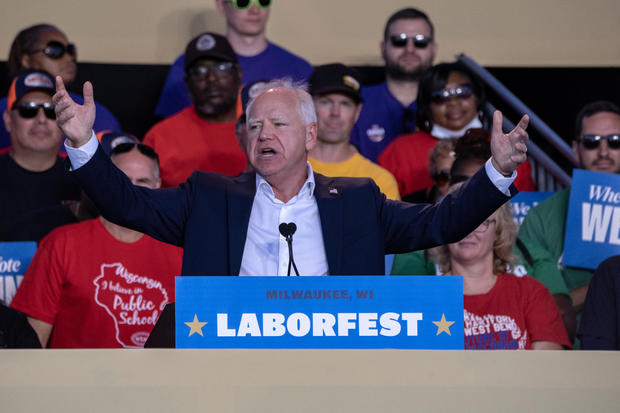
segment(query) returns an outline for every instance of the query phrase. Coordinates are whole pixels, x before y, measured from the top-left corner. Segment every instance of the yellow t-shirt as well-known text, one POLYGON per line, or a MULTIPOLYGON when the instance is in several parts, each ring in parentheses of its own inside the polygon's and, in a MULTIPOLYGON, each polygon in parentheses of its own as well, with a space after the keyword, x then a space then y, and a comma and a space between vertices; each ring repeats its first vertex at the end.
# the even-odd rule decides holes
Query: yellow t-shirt
POLYGON ((397 182, 393 176, 389 171, 365 158, 357 152, 352 157, 347 160, 342 162, 330 163, 319 161, 311 157, 307 157, 314 171, 323 175, 333 177, 367 177, 373 179, 380 189, 389 199, 400 200, 397 182))

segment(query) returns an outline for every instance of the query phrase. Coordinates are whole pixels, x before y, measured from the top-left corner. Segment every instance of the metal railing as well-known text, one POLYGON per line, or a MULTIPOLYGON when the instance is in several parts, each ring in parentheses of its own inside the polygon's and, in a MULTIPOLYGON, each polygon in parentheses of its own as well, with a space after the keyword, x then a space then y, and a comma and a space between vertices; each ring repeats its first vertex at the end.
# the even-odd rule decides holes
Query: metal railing
MULTIPOLYGON (((472 59, 464 54, 456 55, 457 60, 469 68, 472 72, 476 74, 485 85, 492 90, 509 106, 517 113, 528 114, 530 118, 529 127, 533 128, 538 134, 546 140, 565 158, 575 167, 579 165, 573 154, 571 147, 529 108, 488 71, 479 65, 472 59)), ((539 191, 553 191, 570 185, 571 179, 569 175, 539 147, 530 139, 527 143, 529 160, 532 167, 533 179, 539 191)), ((504 115, 503 128, 506 131, 513 129, 515 125, 504 115)), ((495 108, 488 102, 486 109, 491 118, 495 108)))

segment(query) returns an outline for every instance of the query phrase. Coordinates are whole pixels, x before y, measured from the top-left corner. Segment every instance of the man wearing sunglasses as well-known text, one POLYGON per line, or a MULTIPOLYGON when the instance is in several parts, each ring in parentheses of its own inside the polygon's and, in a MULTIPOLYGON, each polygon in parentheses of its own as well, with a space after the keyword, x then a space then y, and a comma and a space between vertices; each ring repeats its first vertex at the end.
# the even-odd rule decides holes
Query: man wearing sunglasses
MULTIPOLYGON (((143 346, 164 306, 174 298, 174 276, 180 274, 182 252, 180 248, 157 241, 150 237, 99 217, 56 229, 41 241, 35 255, 11 304, 12 307, 26 314, 43 347, 58 348, 134 348, 143 346)), ((140 143, 132 136, 113 132, 101 134, 101 148, 134 185, 155 189, 160 187, 158 157, 153 149, 140 143)))
POLYGON ((5 127, 9 133, 12 146, 11 151, 0 156, 0 217, 0 241, 13 241, 38 240, 57 226, 76 221, 67 204, 79 199, 80 190, 76 182, 66 174, 58 154, 62 138, 62 134, 56 123, 56 118, 52 96, 55 92, 54 79, 46 72, 29 70, 12 79, 7 100, 8 108, 3 114, 5 127))
POLYGON ((151 146, 160 154, 161 174, 164 187, 175 186, 186 180, 194 170, 216 172, 234 176, 244 171, 246 166, 246 156, 235 137, 235 122, 237 118, 237 99, 241 81, 241 70, 238 64, 236 55, 226 38, 217 34, 208 32, 199 35, 188 43, 185 55, 186 71, 185 80, 193 105, 166 119, 153 126, 145 136, 144 143, 151 146))
MULTIPOLYGON (((243 73, 242 83, 247 85, 259 80, 279 78, 289 76, 298 81, 306 81, 312 71, 312 67, 307 61, 275 44, 269 41, 266 36, 266 27, 273 0, 215 0, 217 9, 226 18, 226 36, 236 54, 243 73)), ((185 62, 185 55, 181 55, 173 64, 167 77, 155 111, 156 115, 168 117, 190 105, 191 101, 183 82, 185 62)))
MULTIPOLYGON (((57 27, 49 24, 39 24, 22 29, 12 42, 7 63, 10 76, 18 74, 21 70, 44 70, 53 76, 60 75, 66 84, 71 84, 75 79, 77 72, 76 60, 78 55, 76 46, 68 40, 67 36, 57 27)), ((120 126, 118 121, 109 109, 97 102, 97 117, 94 127, 95 131, 112 130, 119 130, 120 126)), ((4 148, 10 145, 8 133, 0 123, 0 148, 4 148)), ((0 113, 5 111, 7 98, 1 98, 0 103, 0 113)), ((72 94, 74 101, 83 102, 82 97, 77 94, 72 94)))
POLYGON ((390 142, 400 135, 413 132, 415 127, 416 102, 419 79, 424 70, 431 67, 438 47, 434 40, 434 27, 427 15, 421 11, 410 7, 396 12, 387 21, 384 32, 384 37, 380 44, 381 53, 385 63, 386 80, 382 83, 362 88, 362 96, 365 103, 358 120, 351 134, 351 141, 358 149, 362 155, 375 162, 390 142))
MULTIPOLYGON (((519 237, 535 243, 549 252, 558 263, 567 287, 570 292, 574 308, 577 313, 581 311, 593 272, 563 266, 562 261, 566 220, 570 194, 570 187, 558 192, 532 209, 527 215, 522 224, 519 231, 519 237)), ((574 139, 572 145, 575 156, 579 162, 580 168, 591 171, 613 173, 620 173, 620 109, 616 104, 606 101, 598 101, 586 105, 577 116, 574 139)))

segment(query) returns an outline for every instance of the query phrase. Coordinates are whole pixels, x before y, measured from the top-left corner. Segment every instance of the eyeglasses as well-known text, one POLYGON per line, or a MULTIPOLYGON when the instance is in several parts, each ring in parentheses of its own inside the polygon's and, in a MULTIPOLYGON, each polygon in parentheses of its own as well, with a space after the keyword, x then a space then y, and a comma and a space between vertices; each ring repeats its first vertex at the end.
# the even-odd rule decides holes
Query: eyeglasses
POLYGON ((486 220, 482 222, 479 226, 479 227, 474 230, 476 232, 486 232, 489 228, 491 224, 496 222, 496 220, 494 219, 486 219, 486 220))
POLYGON ((77 56, 77 51, 75 46, 72 42, 66 45, 58 41, 49 41, 45 47, 45 48, 32 51, 31 54, 42 52, 47 56, 52 59, 61 59, 66 53, 75 59, 77 56))
POLYGON ((405 47, 409 38, 413 39, 413 44, 416 48, 421 49, 425 48, 432 42, 432 38, 426 36, 421 34, 410 36, 404 33, 392 35, 389 38, 392 46, 398 48, 405 47))
POLYGON ((443 169, 438 171, 437 171, 433 174, 432 178, 434 182, 438 185, 443 185, 449 182, 450 182, 450 170, 448 169, 443 169))
POLYGON ((604 136, 600 135, 588 134, 583 136, 579 139, 577 141, 582 143, 583 147, 588 150, 593 150, 598 148, 602 140, 606 140, 607 144, 610 149, 620 149, 620 134, 612 134, 604 136))
POLYGON ((272 0, 227 0, 227 2, 229 2, 233 3, 233 4, 237 10, 242 10, 249 9, 254 2, 260 8, 268 8, 272 5, 272 0))
POLYGON ((223 62, 218 64, 208 65, 201 65, 193 66, 188 69, 188 73, 194 78, 200 79, 198 78, 207 77, 211 73, 218 77, 228 76, 232 74, 233 62, 223 62))
POLYGON ((115 146, 111 149, 111 153, 116 155, 129 152, 136 146, 140 152, 144 155, 154 160, 159 161, 157 153, 150 146, 139 143, 135 143, 125 142, 126 143, 121 143, 115 146))
POLYGON ((443 104, 448 102, 452 96, 458 98, 456 99, 465 100, 471 98, 473 95, 473 88, 470 86, 460 86, 455 88, 436 91, 431 93, 431 99, 433 103, 438 104, 443 104))
POLYGON ((26 119, 30 119, 36 117, 39 111, 39 109, 43 109, 45 115, 48 119, 52 120, 56 119, 55 107, 54 103, 48 102, 43 103, 29 102, 21 102, 16 105, 19 116, 26 119))

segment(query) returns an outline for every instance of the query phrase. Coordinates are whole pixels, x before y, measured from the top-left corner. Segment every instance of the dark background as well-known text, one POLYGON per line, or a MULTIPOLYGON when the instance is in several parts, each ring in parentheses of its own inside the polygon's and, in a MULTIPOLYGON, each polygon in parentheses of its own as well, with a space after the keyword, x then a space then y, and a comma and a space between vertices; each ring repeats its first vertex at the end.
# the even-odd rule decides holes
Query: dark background
MULTIPOLYGON (((575 116, 584 104, 596 100, 610 100, 620 105, 620 68, 580 68, 576 67, 568 68, 505 68, 486 67, 487 69, 528 106, 559 135, 568 143, 572 139, 575 116)), ((80 85, 86 80, 93 82, 96 100, 106 106, 115 114, 125 131, 140 137, 158 120, 153 114, 169 65, 147 65, 79 63, 77 80, 70 88, 79 93, 80 85)), ((364 85, 383 81, 383 67, 362 66, 356 68, 362 73, 364 85)), ((0 96, 6 95, 8 84, 6 62, 0 62, 0 96)), ((489 101, 502 110, 514 122, 518 121, 520 115, 510 111, 490 93, 489 101)), ((531 138, 543 148, 554 159, 559 158, 553 149, 538 138, 535 133, 531 133, 531 138)), ((560 161, 561 166, 568 166, 560 161)))

